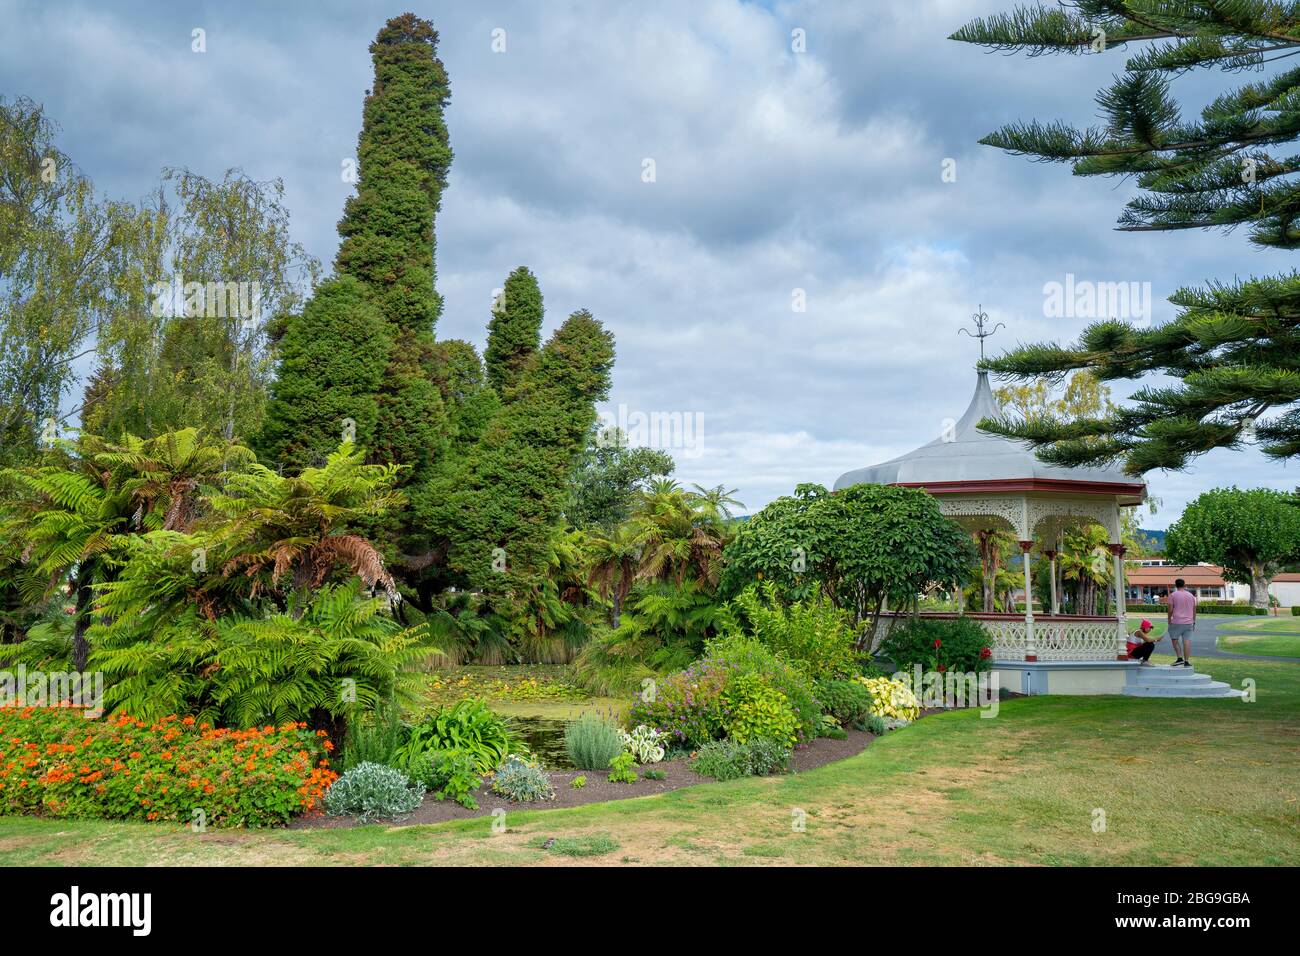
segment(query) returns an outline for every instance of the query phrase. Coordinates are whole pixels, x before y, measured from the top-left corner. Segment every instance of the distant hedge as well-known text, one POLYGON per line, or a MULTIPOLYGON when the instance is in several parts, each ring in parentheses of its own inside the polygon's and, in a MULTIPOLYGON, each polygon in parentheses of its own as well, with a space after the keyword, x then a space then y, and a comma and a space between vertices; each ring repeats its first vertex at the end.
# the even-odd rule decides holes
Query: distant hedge
MULTIPOLYGON (((1269 610, 1243 604, 1227 604, 1204 602, 1198 605, 1200 610, 1207 614, 1224 615, 1267 615, 1269 610)), ((1126 609, 1130 612, 1164 614, 1167 610, 1167 606, 1162 604, 1129 604, 1126 609)))

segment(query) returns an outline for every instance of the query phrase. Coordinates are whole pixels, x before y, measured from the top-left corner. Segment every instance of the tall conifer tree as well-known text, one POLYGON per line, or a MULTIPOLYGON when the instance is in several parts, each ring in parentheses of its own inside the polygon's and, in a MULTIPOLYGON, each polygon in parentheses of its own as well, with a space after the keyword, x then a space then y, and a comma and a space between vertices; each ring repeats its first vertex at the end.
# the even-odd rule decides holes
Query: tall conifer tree
POLYGON ((508 389, 514 385, 528 361, 540 345, 540 332, 544 314, 542 295, 535 276, 526 267, 520 266, 508 276, 489 324, 489 335, 485 358, 488 381, 503 398, 508 389))

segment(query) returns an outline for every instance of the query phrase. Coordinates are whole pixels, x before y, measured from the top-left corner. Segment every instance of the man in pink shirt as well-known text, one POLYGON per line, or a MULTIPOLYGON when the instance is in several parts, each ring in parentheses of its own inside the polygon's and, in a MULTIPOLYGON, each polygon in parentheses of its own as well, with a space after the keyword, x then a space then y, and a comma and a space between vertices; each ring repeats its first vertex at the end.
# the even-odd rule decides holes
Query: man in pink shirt
POLYGON ((1196 597, 1185 588, 1185 581, 1180 578, 1175 581, 1175 590, 1168 595, 1167 604, 1168 631, 1177 659, 1173 666, 1182 666, 1191 667, 1190 658, 1191 636, 1195 625, 1197 601, 1196 597), (1182 640, 1181 651, 1179 644, 1182 640))

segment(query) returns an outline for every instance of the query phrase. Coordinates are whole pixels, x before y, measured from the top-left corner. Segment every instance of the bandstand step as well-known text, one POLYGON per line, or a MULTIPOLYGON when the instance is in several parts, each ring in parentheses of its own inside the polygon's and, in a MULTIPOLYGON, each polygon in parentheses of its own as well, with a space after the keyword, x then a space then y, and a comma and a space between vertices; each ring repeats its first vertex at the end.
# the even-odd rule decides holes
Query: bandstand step
POLYGON ((1208 674, 1197 673, 1192 668, 1174 667, 1167 664, 1140 668, 1121 692, 1126 696, 1176 698, 1241 698, 1241 690, 1232 688, 1228 683, 1212 680, 1208 674))

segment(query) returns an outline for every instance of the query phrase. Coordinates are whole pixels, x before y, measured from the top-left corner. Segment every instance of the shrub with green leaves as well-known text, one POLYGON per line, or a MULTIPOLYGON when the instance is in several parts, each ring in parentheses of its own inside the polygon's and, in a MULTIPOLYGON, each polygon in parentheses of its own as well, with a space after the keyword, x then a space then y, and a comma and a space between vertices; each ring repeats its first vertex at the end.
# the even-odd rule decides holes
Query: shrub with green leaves
POLYGON ((411 779, 439 800, 451 799, 469 809, 477 809, 479 804, 474 794, 481 782, 475 757, 467 752, 453 749, 429 751, 416 758, 411 769, 411 779))
POLYGON ((828 713, 844 727, 861 730, 866 729, 866 720, 870 716, 873 699, 870 690, 859 682, 852 680, 837 680, 819 681, 816 687, 817 698, 828 713))
POLYGON ((981 673, 991 668, 990 634, 975 620, 967 617, 944 619, 915 617, 893 627, 878 649, 878 653, 890 659, 898 671, 911 671, 918 663, 923 671, 937 670, 941 666, 948 672, 981 673))
POLYGON ((735 675, 729 682, 721 697, 723 730, 727 737, 742 743, 754 737, 764 736, 794 744, 798 739, 799 721, 785 694, 769 684, 763 675, 756 673, 735 675))
POLYGON ((811 682, 802 671, 755 638, 733 632, 706 642, 706 652, 709 658, 717 661, 722 668, 730 673, 727 683, 740 675, 753 674, 761 675, 765 682, 783 694, 796 717, 797 722, 795 734, 798 741, 813 739, 816 735, 822 709, 814 694, 811 682))
POLYGON ((325 811, 331 815, 353 815, 362 823, 376 819, 392 819, 415 810, 422 802, 422 789, 413 785, 405 774, 393 768, 369 762, 364 762, 345 773, 334 782, 324 799, 325 811))
POLYGON ((612 721, 593 713, 584 713, 577 719, 568 723, 565 728, 564 741, 566 752, 575 767, 586 770, 603 770, 608 768, 612 759, 624 750, 623 736, 617 725, 612 721))
POLYGON ((774 584, 765 581, 760 587, 749 586, 729 604, 725 628, 748 633, 785 659, 797 665, 812 679, 827 679, 846 676, 854 670, 856 654, 852 616, 819 594, 784 605, 774 584))
POLYGON ((479 773, 488 774, 495 770, 515 746, 508 719, 492 711, 483 699, 467 698, 452 705, 441 708, 412 728, 406 742, 395 754, 395 765, 408 770, 423 753, 438 750, 457 750, 473 755, 479 773))
POLYGON ((611 782, 634 783, 637 779, 637 773, 632 768, 635 762, 634 754, 625 751, 615 756, 609 763, 610 772, 607 779, 611 782))
POLYGON ((787 772, 792 754, 792 749, 781 740, 762 736, 751 738, 747 743, 750 759, 750 772, 754 775, 766 775, 787 772))
POLYGON ((655 682, 652 692, 638 698, 629 711, 629 720, 638 725, 644 724, 666 734, 673 745, 691 748, 697 747, 721 735, 719 699, 728 681, 737 668, 718 660, 706 658, 696 662, 689 667, 655 682))
POLYGON ((755 775, 764 775, 786 770, 792 753, 791 748, 779 740, 756 737, 745 743, 733 740, 713 741, 700 748, 690 767, 696 772, 720 781, 755 775))
POLYGON ((501 765, 494 775, 492 789, 496 794, 517 802, 534 802, 554 799, 555 791, 547 775, 540 767, 532 765, 520 756, 511 754, 501 765))

